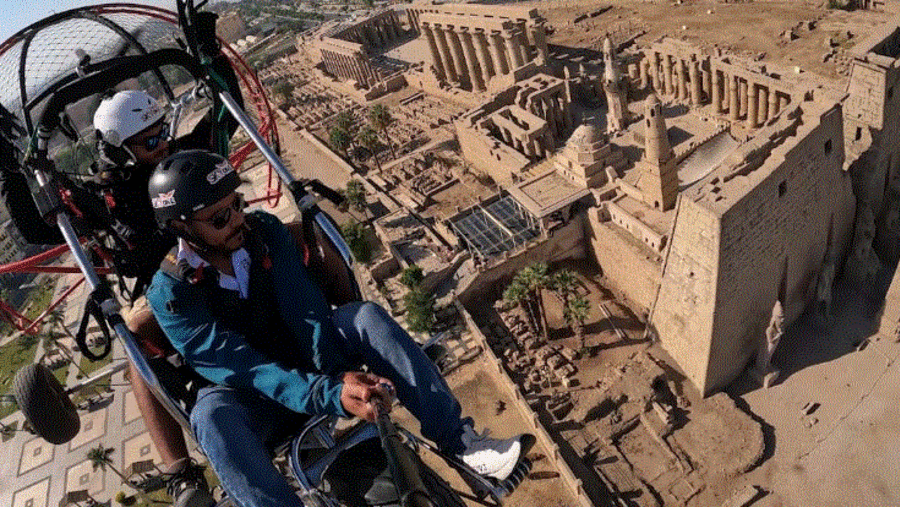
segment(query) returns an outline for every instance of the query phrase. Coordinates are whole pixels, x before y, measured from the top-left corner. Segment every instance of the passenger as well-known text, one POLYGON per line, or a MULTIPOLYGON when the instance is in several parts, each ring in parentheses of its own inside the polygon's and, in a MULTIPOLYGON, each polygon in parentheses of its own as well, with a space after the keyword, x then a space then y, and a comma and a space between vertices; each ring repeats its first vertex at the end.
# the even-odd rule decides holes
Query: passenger
MULTIPOLYGON (((212 148, 215 141, 211 114, 199 122, 192 132, 178 139, 171 139, 166 121, 169 111, 144 91, 129 90, 106 94, 93 117, 102 164, 95 181, 79 184, 60 174, 56 176, 62 186, 71 191, 74 204, 90 218, 87 228, 107 234, 115 240, 110 248, 118 276, 136 280, 130 292, 131 307, 125 315, 126 324, 147 356, 162 355, 171 348, 153 316, 142 294, 166 253, 175 245, 175 237, 157 227, 153 209, 147 196, 147 185, 155 166, 171 153, 188 148, 212 148)), ((155 398, 134 366, 130 363, 128 373, 138 405, 153 442, 166 467, 167 488, 175 507, 206 507, 214 503, 200 467, 190 459, 182 428, 155 398)), ((64 242, 58 229, 50 226, 41 218, 32 200, 27 183, 22 173, 3 166, 2 193, 12 218, 27 241, 37 244, 56 244, 64 242)), ((198 34, 206 54, 213 54, 212 67, 223 78, 231 90, 238 90, 237 78, 214 35, 215 17, 212 13, 201 13, 202 28, 198 34)), ((236 129, 237 122, 229 121, 224 128, 229 137, 236 129)), ((240 94, 235 93, 235 99, 242 103, 240 94)))
POLYGON ((211 384, 201 389, 190 416, 193 431, 227 492, 243 507, 272 506, 302 506, 301 501, 273 464, 266 446, 297 432, 306 415, 356 416, 371 421, 375 417, 372 401, 384 397, 387 385, 395 389, 399 401, 420 421, 422 433, 448 455, 455 455, 483 476, 504 480, 533 441, 529 434, 501 440, 474 433, 471 419, 461 417, 461 407, 437 369, 412 339, 380 306, 369 302, 350 303, 333 310, 303 264, 303 258, 287 228, 274 216, 258 210, 245 214, 242 196, 236 192, 241 180, 225 158, 199 149, 177 153, 162 162, 150 180, 149 193, 160 227, 175 233, 180 238, 152 282, 146 297, 163 330, 186 362, 211 384))

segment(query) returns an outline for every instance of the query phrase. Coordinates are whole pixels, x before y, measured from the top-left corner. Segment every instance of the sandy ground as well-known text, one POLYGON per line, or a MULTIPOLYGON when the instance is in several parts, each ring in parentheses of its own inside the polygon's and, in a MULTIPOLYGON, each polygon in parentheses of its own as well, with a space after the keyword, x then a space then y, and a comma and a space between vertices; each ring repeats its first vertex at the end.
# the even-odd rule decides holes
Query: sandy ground
POLYGON ((639 39, 642 44, 667 36, 753 58, 764 57, 765 62, 774 62, 788 67, 799 66, 806 72, 811 72, 833 80, 839 78, 832 61, 822 62, 826 38, 833 37, 844 47, 850 47, 870 33, 872 28, 890 19, 890 15, 883 12, 828 10, 823 8, 823 2, 796 1, 775 1, 726 3, 702 1, 672 2, 601 2, 589 7, 548 9, 538 1, 532 3, 547 19, 556 32, 549 40, 553 44, 581 47, 594 43, 607 32, 645 29, 646 34, 639 39), (781 35, 784 31, 808 21, 815 21, 815 29, 796 29, 796 39, 788 41, 781 35), (610 4, 613 8, 597 17, 574 23, 575 17, 610 4), (845 37, 847 29, 852 33, 849 40, 845 37))

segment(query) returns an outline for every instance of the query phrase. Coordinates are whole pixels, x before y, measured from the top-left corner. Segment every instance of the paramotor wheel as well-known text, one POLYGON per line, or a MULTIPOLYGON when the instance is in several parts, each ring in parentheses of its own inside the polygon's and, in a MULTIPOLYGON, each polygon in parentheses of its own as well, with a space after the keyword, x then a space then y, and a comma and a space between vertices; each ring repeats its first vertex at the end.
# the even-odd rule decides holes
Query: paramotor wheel
POLYGON ((80 430, 80 420, 76 408, 60 383, 48 368, 41 364, 32 364, 24 367, 17 372, 14 379, 14 397, 25 418, 38 435, 50 443, 58 445, 70 441, 80 430))

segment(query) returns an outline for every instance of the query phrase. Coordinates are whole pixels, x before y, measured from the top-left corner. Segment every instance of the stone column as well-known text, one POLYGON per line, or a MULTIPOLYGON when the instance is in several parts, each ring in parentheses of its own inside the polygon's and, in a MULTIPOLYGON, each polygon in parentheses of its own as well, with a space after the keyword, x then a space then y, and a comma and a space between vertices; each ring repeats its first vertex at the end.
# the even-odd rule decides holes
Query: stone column
POLYGON ((349 57, 343 54, 342 59, 344 68, 344 72, 347 79, 353 79, 358 81, 358 77, 353 74, 353 70, 350 61, 349 57))
POLYGON ((521 47, 517 33, 512 33, 505 37, 510 56, 510 60, 514 65, 512 70, 517 69, 524 65, 521 47))
POLYGON ((703 86, 702 91, 705 91, 707 100, 711 98, 712 83, 712 79, 711 70, 709 71, 704 70, 702 65, 702 61, 696 61, 700 74, 701 72, 703 86))
POLYGON ((661 85, 659 71, 660 62, 658 53, 654 51, 655 52, 651 52, 650 59, 650 76, 653 88, 656 93, 660 95, 664 91, 661 85))
POLYGON ((640 60, 639 74, 640 86, 641 89, 646 89, 648 85, 649 73, 649 68, 650 64, 648 59, 649 58, 645 57, 640 60))
POLYGON ((512 135, 510 131, 502 127, 500 128, 501 134, 507 145, 513 146, 513 139, 512 135))
POLYGON ((434 28, 441 60, 446 73, 446 79, 449 81, 458 81, 459 79, 451 53, 445 28, 441 26, 436 26, 434 28))
POLYGON ((472 32, 472 36, 474 41, 479 62, 482 72, 482 76, 486 87, 490 80, 496 73, 491 57, 489 45, 483 31, 480 30, 472 32))
POLYGON ((713 69, 711 70, 712 76, 711 95, 711 99, 713 103, 715 113, 720 115, 723 111, 722 102, 722 91, 721 89, 722 83, 720 74, 717 70, 713 69))
POLYGON ((391 34, 393 40, 398 42, 401 37, 396 17, 396 14, 392 12, 389 17, 387 23, 388 29, 391 34))
POLYGON ((769 106, 768 105, 769 118, 773 117, 779 113, 778 108, 777 93, 775 89, 770 89, 768 94, 768 98, 769 106))
POLYGON ((549 52, 546 40, 546 34, 544 24, 536 25, 532 28, 532 37, 538 53, 538 57, 545 63, 549 61, 549 52))
POLYGON ((739 113, 741 117, 747 118, 748 110, 748 97, 749 93, 748 86, 748 82, 743 79, 739 79, 740 94, 739 105, 740 111, 739 113))
POLYGON ((532 113, 541 118, 546 120, 547 116, 546 112, 544 106, 545 108, 543 101, 538 99, 539 100, 532 100, 530 109, 532 113))
POLYGON ((471 85, 473 91, 484 91, 486 88, 483 80, 481 71, 474 46, 471 33, 461 29, 457 33, 461 40, 465 56, 471 85))
POLYGON ((558 96, 556 101, 562 113, 566 128, 566 132, 571 132, 574 128, 574 120, 571 109, 566 102, 564 97, 558 96))
POLYGON ((544 139, 545 155, 549 155, 549 154, 556 146, 556 138, 554 133, 549 127, 544 134, 544 139))
POLYGON ((546 154, 546 150, 544 146, 544 138, 543 134, 535 139, 534 139, 533 143, 535 152, 538 158, 545 158, 546 154))
POLYGON ((748 92, 747 101, 748 99, 747 108, 747 123, 750 128, 756 128, 759 126, 758 113, 759 99, 757 87, 754 83, 748 83, 747 86, 748 92))
POLYGON ((760 84, 758 92, 759 101, 758 112, 758 120, 760 124, 764 124, 769 119, 768 102, 768 89, 760 84))
POLYGON ((674 90, 673 85, 673 72, 671 59, 668 55, 662 54, 662 63, 664 78, 664 91, 667 96, 672 94, 674 90))
POLYGON ((699 73, 698 62, 694 60, 689 62, 689 75, 691 90, 691 100, 693 107, 698 108, 701 106, 701 97, 702 85, 699 73))
POLYGON ((491 48, 496 74, 503 75, 509 73, 509 66, 506 57, 507 53, 504 44, 503 38, 498 34, 493 34, 493 33, 488 36, 491 42, 491 48))
POLYGON ((456 69, 460 82, 470 83, 472 82, 467 70, 465 56, 463 52, 462 43, 459 34, 452 29, 448 27, 446 33, 450 42, 451 50, 453 57, 454 65, 456 69))
POLYGON ((525 155, 530 158, 535 158, 536 154, 534 148, 534 143, 530 141, 526 139, 526 140, 522 142, 523 146, 523 150, 525 155))
POLYGON ((732 75, 728 77, 729 85, 729 97, 730 101, 729 106, 729 115, 731 120, 734 121, 738 120, 740 116, 739 89, 738 78, 737 76, 732 75))
POLYGON ((785 109, 790 103, 790 96, 783 94, 779 94, 778 99, 778 104, 777 108, 779 112, 785 109))
POLYGON ((427 24, 422 24, 422 31, 427 41, 431 55, 432 63, 433 67, 434 67, 439 79, 445 80, 447 77, 435 39, 435 37, 431 26, 427 24))
POLYGON ((518 37, 520 42, 519 46, 523 61, 523 65, 531 61, 533 57, 531 53, 530 46, 527 35, 526 35, 524 23, 522 23, 521 30, 518 37))
POLYGON ((687 79, 687 73, 685 67, 684 60, 681 58, 677 58, 676 64, 677 78, 677 98, 680 100, 688 100, 687 79))
POLYGON ((559 123, 557 120, 556 108, 556 104, 544 98, 540 99, 545 115, 545 119, 549 124, 554 135, 560 135, 561 131, 559 123))

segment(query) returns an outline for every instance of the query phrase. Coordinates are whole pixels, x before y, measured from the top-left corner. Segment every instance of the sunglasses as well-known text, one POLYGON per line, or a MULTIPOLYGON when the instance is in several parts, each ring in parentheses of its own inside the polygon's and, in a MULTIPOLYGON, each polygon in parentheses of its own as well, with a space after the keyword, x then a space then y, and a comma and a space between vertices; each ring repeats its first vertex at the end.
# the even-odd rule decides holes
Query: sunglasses
POLYGON ((160 129, 157 133, 138 140, 137 141, 128 143, 131 146, 139 146, 149 152, 157 149, 161 142, 168 138, 169 125, 164 122, 161 125, 160 129))
POLYGON ((225 228, 230 223, 232 216, 232 212, 236 213, 242 211, 246 205, 242 195, 238 194, 229 206, 223 208, 207 219, 195 219, 193 220, 209 223, 214 228, 220 230, 225 228))

